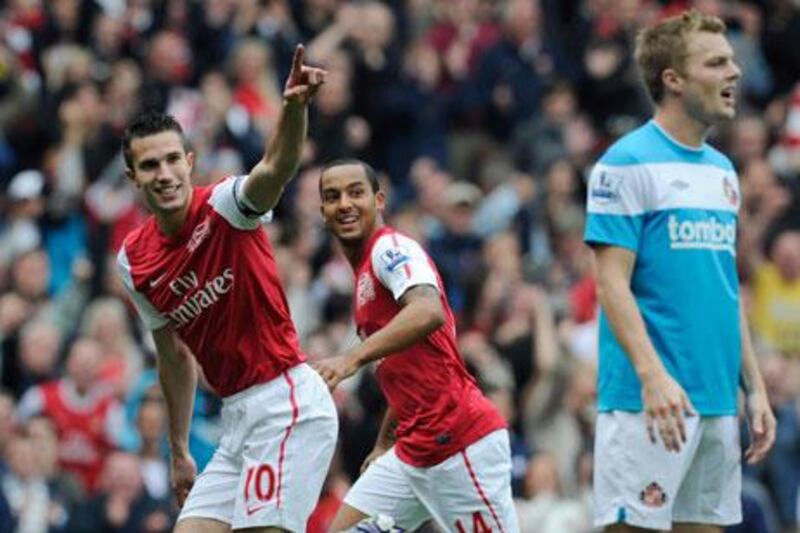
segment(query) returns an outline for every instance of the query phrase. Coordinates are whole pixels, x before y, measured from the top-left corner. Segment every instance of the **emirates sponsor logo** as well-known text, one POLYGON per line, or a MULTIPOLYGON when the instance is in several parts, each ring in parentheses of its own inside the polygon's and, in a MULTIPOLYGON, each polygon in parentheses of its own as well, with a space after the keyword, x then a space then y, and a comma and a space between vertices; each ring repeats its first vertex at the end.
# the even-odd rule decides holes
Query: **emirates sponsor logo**
MULTIPOLYGON (((199 316, 208 308, 217 303, 223 295, 229 292, 233 286, 234 282, 234 276, 232 268, 228 267, 222 271, 223 272, 210 280, 190 294, 184 299, 180 305, 167 312, 168 317, 176 324, 176 327, 181 327, 196 319, 199 316)), ((195 286, 197 288, 197 276, 194 276, 195 286)), ((182 278, 178 278, 174 281, 177 281, 182 278)))
POLYGON ((193 269, 186 274, 177 277, 169 283, 169 287, 172 292, 178 296, 183 296, 186 292, 191 291, 197 288, 199 284, 199 279, 197 274, 193 269))

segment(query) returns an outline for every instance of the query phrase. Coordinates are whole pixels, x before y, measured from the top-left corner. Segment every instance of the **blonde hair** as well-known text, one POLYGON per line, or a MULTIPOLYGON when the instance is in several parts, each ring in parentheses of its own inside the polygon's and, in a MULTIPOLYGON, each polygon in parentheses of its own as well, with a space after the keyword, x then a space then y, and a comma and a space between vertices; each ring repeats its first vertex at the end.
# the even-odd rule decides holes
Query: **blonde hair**
POLYGON ((724 22, 718 17, 704 14, 694 9, 663 20, 654 26, 641 30, 636 37, 635 57, 642 77, 652 100, 656 103, 660 103, 664 96, 665 89, 661 77, 664 70, 672 68, 682 73, 688 57, 688 45, 687 36, 692 33, 699 32, 719 33, 724 34, 727 28, 724 22))

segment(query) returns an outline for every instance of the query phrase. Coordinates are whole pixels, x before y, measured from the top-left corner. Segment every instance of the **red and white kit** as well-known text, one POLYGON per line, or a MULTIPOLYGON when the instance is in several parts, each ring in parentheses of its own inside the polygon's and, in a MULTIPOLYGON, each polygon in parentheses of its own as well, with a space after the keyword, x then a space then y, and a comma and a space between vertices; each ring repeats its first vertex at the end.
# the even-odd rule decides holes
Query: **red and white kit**
POLYGON ((187 218, 179 234, 171 239, 161 233, 153 216, 127 237, 117 259, 127 288, 147 327, 154 330, 171 324, 198 360, 210 385, 226 400, 222 423, 230 428, 230 417, 242 410, 237 406, 261 401, 278 402, 279 408, 246 416, 247 428, 237 427, 237 446, 264 452, 257 457, 248 457, 245 464, 239 449, 225 449, 231 440, 223 441, 205 472, 196 481, 180 516, 200 516, 220 519, 239 527, 272 525, 301 530, 318 497, 333 451, 337 430, 336 412, 323 381, 304 361, 267 235, 262 226, 263 217, 250 216, 237 194, 244 177, 230 177, 211 186, 194 188, 187 218), (317 461, 313 471, 293 466, 300 451, 317 461), (274 471, 276 484, 271 492, 265 488, 264 474, 257 476, 249 470, 256 472, 274 471), (217 494, 204 502, 208 486, 229 487, 229 494, 217 494), (263 482, 259 490, 247 489, 255 477, 263 482), (248 507, 258 512, 233 512, 248 507), (254 497, 259 505, 249 505, 254 497), (264 444, 275 440, 276 446, 264 444))
POLYGON ((366 337, 387 325, 401 309, 398 301, 407 290, 416 285, 431 285, 439 291, 446 318, 445 324, 423 341, 379 361, 376 372, 380 386, 397 418, 396 443, 392 450, 376 461, 358 480, 344 501, 367 514, 389 514, 403 529, 412 530, 430 516, 449 530, 465 532, 482 523, 492 530, 510 532, 518 529, 510 488, 510 454, 505 421, 477 386, 458 353, 454 317, 444 294, 443 284, 434 264, 418 243, 384 226, 369 241, 363 262, 356 271, 355 318, 360 337, 366 337))
POLYGON ((115 437, 121 434, 124 424, 124 415, 121 407, 108 388, 101 386, 96 387, 86 395, 79 395, 71 381, 62 379, 35 386, 27 390, 21 399, 18 410, 19 418, 23 420, 40 413, 45 415, 53 421, 58 433, 58 451, 59 463, 64 470, 76 474, 86 489, 91 492, 96 491, 104 463, 105 457, 117 444, 115 437))

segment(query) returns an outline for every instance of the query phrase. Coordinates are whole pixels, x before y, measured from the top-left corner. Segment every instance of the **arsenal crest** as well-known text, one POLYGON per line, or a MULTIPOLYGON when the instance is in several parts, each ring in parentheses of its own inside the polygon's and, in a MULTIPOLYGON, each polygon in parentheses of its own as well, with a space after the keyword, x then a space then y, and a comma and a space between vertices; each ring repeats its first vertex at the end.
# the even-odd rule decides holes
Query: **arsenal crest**
POLYGON ((375 298, 375 290, 372 278, 367 272, 363 272, 358 279, 356 290, 357 292, 357 306, 360 307, 375 298))

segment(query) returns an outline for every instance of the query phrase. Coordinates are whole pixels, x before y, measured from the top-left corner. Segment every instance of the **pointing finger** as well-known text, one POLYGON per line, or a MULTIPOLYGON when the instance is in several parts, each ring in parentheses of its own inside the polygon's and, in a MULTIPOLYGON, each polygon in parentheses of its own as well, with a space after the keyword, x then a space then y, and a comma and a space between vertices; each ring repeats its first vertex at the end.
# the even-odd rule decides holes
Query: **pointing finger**
POLYGON ((290 73, 290 83, 294 84, 299 83, 302 76, 302 68, 304 57, 304 47, 302 44, 298 44, 295 50, 292 62, 292 65, 290 73))

